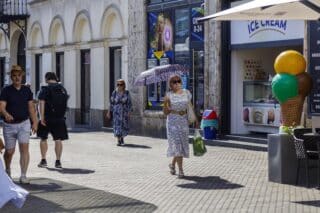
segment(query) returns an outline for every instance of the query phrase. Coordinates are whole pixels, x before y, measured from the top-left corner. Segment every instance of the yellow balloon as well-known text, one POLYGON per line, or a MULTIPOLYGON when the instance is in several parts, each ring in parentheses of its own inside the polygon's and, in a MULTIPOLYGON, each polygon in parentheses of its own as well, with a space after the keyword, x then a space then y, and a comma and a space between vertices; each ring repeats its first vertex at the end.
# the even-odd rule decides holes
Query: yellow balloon
POLYGON ((276 72, 276 73, 280 74, 281 73, 286 73, 290 74, 295 75, 305 72, 306 66, 306 61, 302 54, 294 50, 286 50, 288 51, 283 51, 283 52, 279 54, 275 60, 274 64, 274 68, 276 72))

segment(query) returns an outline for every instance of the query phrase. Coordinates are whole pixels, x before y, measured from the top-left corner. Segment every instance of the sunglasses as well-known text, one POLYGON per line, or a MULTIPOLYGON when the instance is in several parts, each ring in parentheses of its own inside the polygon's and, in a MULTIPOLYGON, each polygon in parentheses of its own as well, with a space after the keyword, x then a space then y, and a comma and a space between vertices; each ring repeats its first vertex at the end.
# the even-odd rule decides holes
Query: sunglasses
POLYGON ((117 84, 117 86, 123 86, 125 84, 117 84))
POLYGON ((180 85, 181 81, 180 79, 178 80, 174 80, 173 79, 172 84, 176 84, 179 83, 180 85))

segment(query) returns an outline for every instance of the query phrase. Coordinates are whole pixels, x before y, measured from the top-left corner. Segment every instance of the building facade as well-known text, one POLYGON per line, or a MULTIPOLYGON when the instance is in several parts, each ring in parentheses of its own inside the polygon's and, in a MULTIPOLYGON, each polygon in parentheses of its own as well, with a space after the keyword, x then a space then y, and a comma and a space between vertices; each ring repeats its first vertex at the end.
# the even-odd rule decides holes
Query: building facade
MULTIPOLYGON (((28 2, 28 16, 25 34, 15 23, 10 22, 10 32, 7 37, 3 31, 0 32, 0 65, 4 68, 0 71, 6 74, 12 64, 19 64, 26 69, 26 83, 31 84, 32 90, 36 95, 44 81, 45 72, 51 71, 55 72, 70 94, 68 117, 69 126, 83 125, 88 127, 99 128, 108 124, 104 118, 104 114, 108 108, 110 94, 114 88, 116 79, 123 78, 128 81, 129 76, 128 71, 129 27, 129 4, 127 0, 104 0, 100 1, 80 0, 37 0, 28 2)), ((4 75, 4 85, 9 83, 8 75, 4 75)))
POLYGON ((220 23, 196 23, 196 18, 217 11, 221 2, 214 0, 207 1, 199 0, 137 0, 133 1, 125 0, 103 0, 99 1, 85 0, 21 0, 27 2, 28 15, 25 25, 19 26, 14 21, 9 22, 10 31, 0 30, 0 78, 3 85, 10 83, 8 73, 12 64, 19 64, 26 69, 26 83, 30 83, 35 97, 44 82, 44 76, 46 72, 51 71, 55 72, 70 94, 69 107, 67 118, 69 127, 86 127, 98 129, 110 126, 110 122, 105 117, 109 104, 109 97, 115 86, 116 79, 123 78, 127 83, 127 88, 131 94, 133 105, 133 112, 130 120, 132 129, 130 133, 162 137, 166 137, 165 127, 166 119, 162 112, 162 99, 168 89, 167 82, 141 87, 133 86, 135 78, 143 71, 157 65, 178 63, 187 66, 190 74, 183 76, 183 87, 189 89, 193 96, 192 100, 199 118, 204 109, 214 109, 220 112, 221 106, 221 64, 219 56, 221 49, 220 23))

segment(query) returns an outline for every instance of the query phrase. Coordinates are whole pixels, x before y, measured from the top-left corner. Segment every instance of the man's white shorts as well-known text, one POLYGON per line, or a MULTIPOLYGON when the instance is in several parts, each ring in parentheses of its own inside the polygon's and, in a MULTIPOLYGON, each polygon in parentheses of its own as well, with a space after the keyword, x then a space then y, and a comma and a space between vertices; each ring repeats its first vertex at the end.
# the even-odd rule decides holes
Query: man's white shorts
POLYGON ((30 120, 28 119, 20 123, 8 123, 4 122, 3 129, 3 133, 5 144, 5 149, 11 149, 15 148, 16 144, 16 142, 17 140, 19 144, 25 143, 29 143, 31 127, 30 120))

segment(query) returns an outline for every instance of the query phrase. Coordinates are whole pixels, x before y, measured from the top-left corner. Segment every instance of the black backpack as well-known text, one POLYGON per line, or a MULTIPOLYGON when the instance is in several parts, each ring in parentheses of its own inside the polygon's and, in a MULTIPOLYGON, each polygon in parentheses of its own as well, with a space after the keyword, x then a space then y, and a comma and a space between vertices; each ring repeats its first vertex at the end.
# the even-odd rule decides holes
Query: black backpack
POLYGON ((57 85, 50 85, 46 88, 48 88, 48 97, 46 101, 47 102, 46 106, 48 107, 48 115, 53 118, 63 118, 65 115, 67 108, 67 103, 69 96, 67 93, 66 89, 60 84, 55 84, 57 85))

